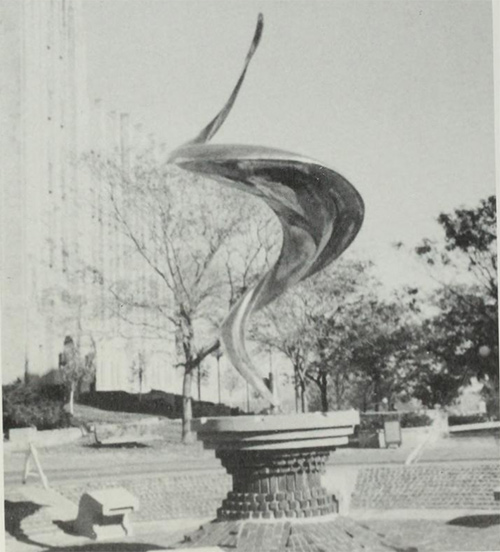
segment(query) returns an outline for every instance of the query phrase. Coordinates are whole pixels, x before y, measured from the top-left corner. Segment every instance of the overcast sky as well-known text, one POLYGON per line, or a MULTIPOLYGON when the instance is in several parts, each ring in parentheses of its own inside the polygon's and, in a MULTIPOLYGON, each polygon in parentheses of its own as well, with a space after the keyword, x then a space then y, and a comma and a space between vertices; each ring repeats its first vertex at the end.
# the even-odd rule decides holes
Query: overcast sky
POLYGON ((406 258, 390 249, 391 242, 402 241, 411 245, 440 231, 435 220, 439 213, 464 205, 472 207, 495 190, 492 2, 479 0, 292 1, 88 0, 84 4, 88 65, 88 85, 91 98, 101 98, 109 109, 125 112, 173 149, 198 133, 223 105, 239 75, 260 11, 265 18, 263 38, 234 109, 215 142, 259 144, 288 150, 318 159, 347 177, 361 193, 366 203, 365 224, 351 251, 360 255, 372 254, 385 268, 384 276, 399 282, 416 275, 406 258))

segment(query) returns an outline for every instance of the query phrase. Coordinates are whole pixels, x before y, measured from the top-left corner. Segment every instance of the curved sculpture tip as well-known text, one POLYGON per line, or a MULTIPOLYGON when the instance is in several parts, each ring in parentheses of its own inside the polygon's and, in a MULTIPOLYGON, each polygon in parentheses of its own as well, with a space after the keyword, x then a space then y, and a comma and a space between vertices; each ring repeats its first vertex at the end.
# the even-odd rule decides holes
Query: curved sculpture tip
POLYGON ((220 111, 208 125, 192 140, 187 144, 195 144, 206 143, 215 135, 226 119, 232 108, 245 78, 246 73, 251 60, 260 42, 262 36, 264 21, 263 13, 259 13, 253 39, 246 57, 243 70, 231 94, 226 103, 220 111))

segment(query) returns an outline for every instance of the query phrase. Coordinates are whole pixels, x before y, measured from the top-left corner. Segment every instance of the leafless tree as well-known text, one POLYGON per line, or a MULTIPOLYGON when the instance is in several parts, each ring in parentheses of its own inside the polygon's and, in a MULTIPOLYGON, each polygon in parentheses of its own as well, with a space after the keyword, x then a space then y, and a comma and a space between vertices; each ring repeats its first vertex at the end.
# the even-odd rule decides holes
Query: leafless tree
POLYGON ((192 416, 191 391, 194 371, 207 356, 219 348, 217 330, 228 310, 266 267, 273 244, 269 230, 272 214, 252 198, 214 183, 195 177, 158 160, 152 155, 137 156, 133 166, 125 168, 109 159, 92 156, 90 161, 93 172, 108 191, 111 216, 116 220, 132 251, 129 270, 137 267, 141 275, 106 284, 119 316, 145 333, 152 333, 165 339, 175 340, 178 366, 183 367, 183 442, 191 441, 190 422, 192 416))
POLYGON ((72 336, 66 336, 64 342, 63 351, 59 356, 59 367, 64 381, 69 392, 69 413, 74 416, 74 401, 75 393, 81 384, 90 382, 93 378, 95 374, 95 345, 93 342, 94 350, 83 357, 80 350, 79 344, 74 342, 72 336))

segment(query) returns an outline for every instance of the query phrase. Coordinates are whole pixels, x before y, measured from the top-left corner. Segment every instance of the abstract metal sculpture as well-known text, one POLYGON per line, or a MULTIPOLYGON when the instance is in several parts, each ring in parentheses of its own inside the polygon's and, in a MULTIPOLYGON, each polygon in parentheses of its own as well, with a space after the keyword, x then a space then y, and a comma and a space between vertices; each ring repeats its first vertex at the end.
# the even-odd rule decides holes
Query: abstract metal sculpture
POLYGON ((289 288, 327 266, 349 246, 357 234, 363 221, 364 209, 362 198, 353 186, 338 173, 309 158, 275 149, 242 145, 217 145, 208 143, 226 119, 234 103, 246 74, 248 66, 261 38, 264 18, 259 15, 256 31, 241 75, 230 97, 220 112, 197 137, 172 153, 168 161, 184 169, 262 198, 278 217, 283 228, 283 241, 280 255, 275 264, 252 289, 248 290, 230 312, 222 326, 221 336, 228 356, 233 365, 249 383, 275 406, 276 399, 266 386, 245 349, 245 327, 252 313, 268 305, 289 288))

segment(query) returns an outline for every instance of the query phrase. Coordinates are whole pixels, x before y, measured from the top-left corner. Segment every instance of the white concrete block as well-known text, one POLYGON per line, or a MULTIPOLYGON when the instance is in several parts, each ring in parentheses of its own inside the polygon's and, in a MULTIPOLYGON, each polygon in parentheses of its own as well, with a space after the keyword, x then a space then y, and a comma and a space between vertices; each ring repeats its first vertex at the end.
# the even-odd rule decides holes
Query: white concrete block
POLYGON ((139 509, 139 500, 124 488, 112 488, 84 493, 80 499, 77 519, 74 523, 74 529, 79 534, 97 540, 120 537, 133 534, 130 519, 130 514, 139 509))

